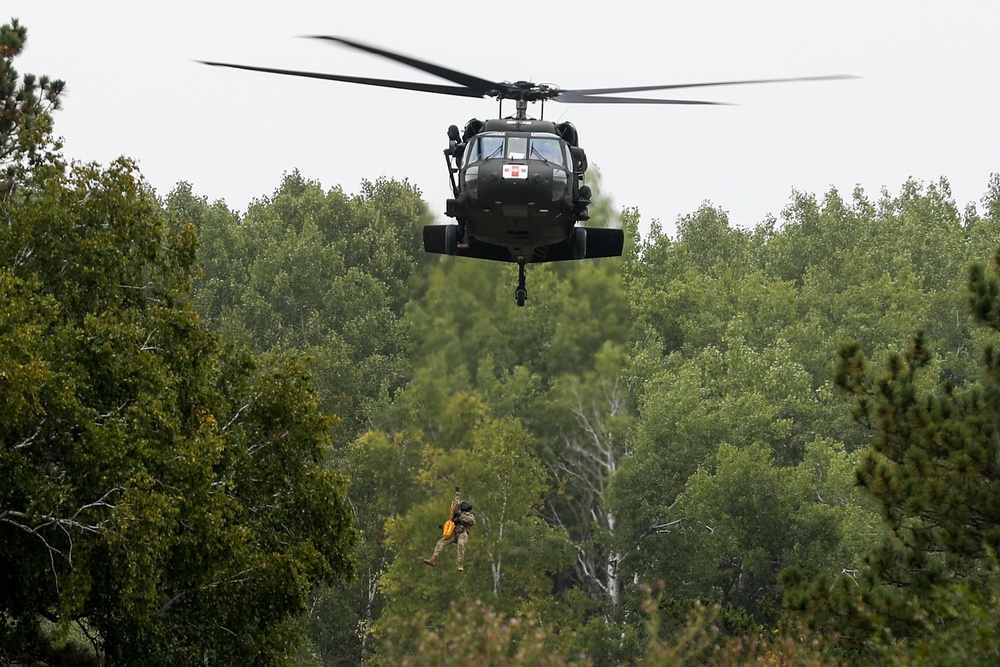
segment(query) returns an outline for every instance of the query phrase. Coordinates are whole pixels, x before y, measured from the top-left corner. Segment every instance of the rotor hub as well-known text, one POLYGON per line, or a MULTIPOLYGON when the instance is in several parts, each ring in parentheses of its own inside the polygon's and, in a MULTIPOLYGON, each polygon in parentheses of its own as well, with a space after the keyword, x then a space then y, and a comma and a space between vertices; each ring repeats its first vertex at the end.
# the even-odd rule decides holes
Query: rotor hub
POLYGON ((534 102, 555 99, 562 91, 557 87, 546 84, 537 84, 527 81, 518 81, 516 82, 503 82, 500 88, 490 91, 489 96, 493 97, 498 100, 506 99, 527 102, 534 102))

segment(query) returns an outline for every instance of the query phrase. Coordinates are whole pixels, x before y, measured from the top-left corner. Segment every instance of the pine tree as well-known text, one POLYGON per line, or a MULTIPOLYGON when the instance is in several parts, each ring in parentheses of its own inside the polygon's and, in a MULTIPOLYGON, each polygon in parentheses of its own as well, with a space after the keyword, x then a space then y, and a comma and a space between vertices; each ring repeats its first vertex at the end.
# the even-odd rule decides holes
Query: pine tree
POLYGON ((60 107, 60 97, 65 85, 63 81, 27 74, 22 79, 12 65, 13 61, 23 51, 27 38, 27 29, 14 18, 11 23, 0 26, 0 134, 0 199, 7 199, 28 172, 52 161, 53 154, 60 146, 51 139, 52 118, 50 112, 60 107))
MULTIPOLYGON (((859 346, 851 341, 841 346, 836 381, 841 388, 855 395, 853 418, 870 429, 873 438, 857 472, 857 481, 880 506, 889 537, 866 557, 866 567, 856 579, 804 581, 800 572, 785 572, 786 605, 807 612, 813 624, 862 642, 872 637, 909 639, 909 645, 927 648, 931 636, 954 647, 979 645, 977 624, 984 616, 981 602, 998 599, 995 581, 1000 543, 1000 425, 1000 354, 990 345, 984 352, 984 377, 976 385, 957 387, 946 381, 933 385, 933 357, 922 334, 916 334, 905 352, 891 355, 882 370, 874 374, 859 346)), ((973 316, 978 322, 1000 333, 1000 252, 990 272, 979 264, 971 269, 968 283, 973 316)))

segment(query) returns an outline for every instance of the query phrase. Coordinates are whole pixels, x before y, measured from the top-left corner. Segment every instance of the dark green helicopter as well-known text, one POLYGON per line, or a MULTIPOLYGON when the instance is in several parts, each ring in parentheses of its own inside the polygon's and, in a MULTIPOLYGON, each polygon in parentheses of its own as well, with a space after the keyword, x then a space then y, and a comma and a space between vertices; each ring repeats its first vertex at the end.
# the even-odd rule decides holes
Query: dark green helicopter
POLYGON ((621 256, 624 243, 623 230, 580 225, 589 219, 591 189, 583 183, 588 164, 575 127, 569 122, 557 123, 527 116, 527 103, 551 101, 564 103, 716 105, 721 103, 708 101, 623 97, 621 93, 728 85, 851 78, 845 75, 585 89, 568 89, 528 82, 495 82, 340 37, 312 36, 387 58, 459 85, 447 85, 340 75, 202 61, 208 65, 464 97, 488 97, 515 102, 515 115, 504 118, 469 121, 461 133, 455 124, 448 128, 449 146, 444 150, 454 196, 446 201, 446 215, 455 219, 455 223, 423 227, 424 250, 431 253, 518 263, 519 279, 515 294, 516 304, 523 307, 527 298, 525 265, 533 263, 621 256))

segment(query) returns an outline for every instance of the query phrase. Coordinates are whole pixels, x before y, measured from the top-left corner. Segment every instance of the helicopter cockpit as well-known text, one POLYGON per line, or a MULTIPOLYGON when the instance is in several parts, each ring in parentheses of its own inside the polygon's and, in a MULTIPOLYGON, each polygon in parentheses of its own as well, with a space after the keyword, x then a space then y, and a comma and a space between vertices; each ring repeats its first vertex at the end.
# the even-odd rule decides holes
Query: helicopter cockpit
POLYGON ((470 165, 478 161, 495 158, 501 158, 513 160, 539 159, 550 165, 565 168, 572 162, 568 146, 556 136, 542 133, 519 134, 483 133, 470 140, 466 149, 465 164, 470 165))

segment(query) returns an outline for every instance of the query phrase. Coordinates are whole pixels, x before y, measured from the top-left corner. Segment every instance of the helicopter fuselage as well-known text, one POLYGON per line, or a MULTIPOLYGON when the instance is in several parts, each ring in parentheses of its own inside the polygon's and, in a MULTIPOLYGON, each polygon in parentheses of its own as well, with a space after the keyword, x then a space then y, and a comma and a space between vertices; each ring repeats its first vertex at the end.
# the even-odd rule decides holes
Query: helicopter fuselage
POLYGON ((574 203, 577 179, 571 169, 568 146, 555 134, 531 132, 487 132, 475 137, 468 146, 459 172, 457 194, 446 210, 463 226, 465 235, 489 243, 510 248, 514 256, 530 256, 535 247, 551 245, 567 239, 577 219, 574 203))
POLYGON ((517 305, 524 305, 526 299, 525 264, 615 256, 622 255, 624 239, 622 229, 582 227, 580 223, 589 219, 590 189, 583 181, 587 166, 586 154, 579 146, 577 132, 570 123, 555 123, 524 118, 519 115, 513 118, 469 122, 461 139, 456 125, 449 128, 450 145, 445 151, 454 197, 446 202, 446 215, 456 219, 456 223, 424 226, 424 247, 427 252, 515 263, 519 264, 519 283, 515 293, 517 305))
POLYGON ((454 198, 447 201, 446 214, 458 221, 457 239, 459 248, 466 249, 475 244, 487 244, 508 250, 507 257, 500 251, 495 258, 522 263, 545 260, 545 248, 559 244, 571 244, 577 223, 588 219, 589 189, 582 185, 587 165, 584 151, 578 147, 576 130, 569 124, 526 119, 495 119, 485 123, 475 120, 469 122, 462 142, 457 142, 457 130, 451 129, 452 143, 446 151, 449 161, 454 198))

